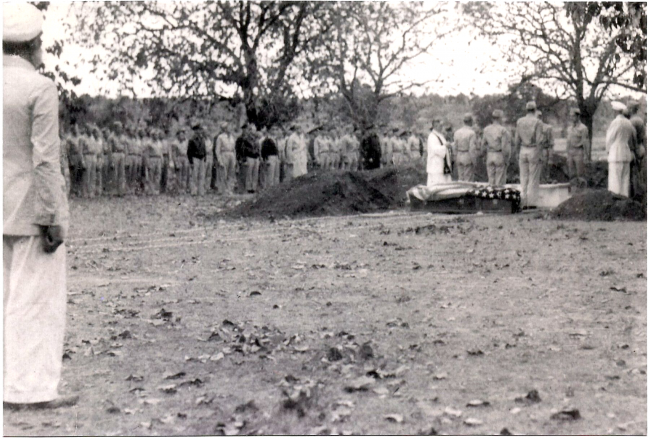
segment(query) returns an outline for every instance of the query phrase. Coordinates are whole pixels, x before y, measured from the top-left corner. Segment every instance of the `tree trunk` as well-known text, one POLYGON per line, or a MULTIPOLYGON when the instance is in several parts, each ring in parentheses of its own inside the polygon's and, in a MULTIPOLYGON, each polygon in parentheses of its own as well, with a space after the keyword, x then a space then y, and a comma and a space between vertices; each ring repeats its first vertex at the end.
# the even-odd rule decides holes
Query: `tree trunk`
POLYGON ((587 146, 585 153, 587 163, 590 163, 592 159, 592 152, 593 130, 593 122, 594 116, 598 108, 598 102, 594 99, 582 99, 578 96, 578 107, 581 113, 581 119, 588 129, 589 139, 589 143, 587 146))
POLYGON ((589 137, 589 142, 587 146, 586 155, 587 163, 591 163, 592 159, 592 152, 593 130, 593 114, 585 114, 584 122, 588 129, 589 137))

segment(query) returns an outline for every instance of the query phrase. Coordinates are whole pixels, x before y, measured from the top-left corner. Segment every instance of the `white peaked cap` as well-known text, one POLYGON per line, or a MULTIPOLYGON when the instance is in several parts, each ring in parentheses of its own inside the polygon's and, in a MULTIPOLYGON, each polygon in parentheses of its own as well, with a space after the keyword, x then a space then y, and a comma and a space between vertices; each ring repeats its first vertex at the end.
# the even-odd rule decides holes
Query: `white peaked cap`
POLYGON ((31 4, 25 3, 3 3, 3 41, 10 42, 27 42, 39 36, 42 32, 43 22, 43 13, 31 4))
POLYGON ((612 103, 611 101, 612 108, 617 111, 625 111, 627 108, 628 107, 624 104, 618 101, 613 101, 612 103))

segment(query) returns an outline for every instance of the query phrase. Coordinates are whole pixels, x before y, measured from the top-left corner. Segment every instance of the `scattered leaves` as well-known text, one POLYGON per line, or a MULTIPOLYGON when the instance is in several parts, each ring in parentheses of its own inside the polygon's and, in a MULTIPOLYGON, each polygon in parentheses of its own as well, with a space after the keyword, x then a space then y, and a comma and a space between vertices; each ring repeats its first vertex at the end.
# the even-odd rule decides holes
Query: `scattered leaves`
POLYGON ((541 399, 537 390, 534 389, 530 391, 524 396, 516 397, 514 402, 528 404, 537 403, 541 402, 541 399))
POLYGON ((384 419, 390 422, 397 423, 403 423, 404 419, 402 415, 398 414, 389 414, 384 416, 384 419))
POLYGON ((488 406, 491 404, 487 401, 479 400, 480 399, 476 399, 469 401, 466 406, 469 407, 477 407, 488 406))
POLYGON ((461 410, 457 410, 450 407, 446 407, 444 410, 444 413, 451 416, 455 417, 459 417, 462 415, 462 411, 461 410))
POLYGON ((348 392, 367 391, 372 384, 376 383, 374 379, 366 376, 362 376, 352 381, 345 386, 344 390, 348 392))
POLYGON ((566 409, 553 414, 549 417, 553 420, 567 421, 571 421, 580 419, 581 417, 579 410, 575 409, 566 409))

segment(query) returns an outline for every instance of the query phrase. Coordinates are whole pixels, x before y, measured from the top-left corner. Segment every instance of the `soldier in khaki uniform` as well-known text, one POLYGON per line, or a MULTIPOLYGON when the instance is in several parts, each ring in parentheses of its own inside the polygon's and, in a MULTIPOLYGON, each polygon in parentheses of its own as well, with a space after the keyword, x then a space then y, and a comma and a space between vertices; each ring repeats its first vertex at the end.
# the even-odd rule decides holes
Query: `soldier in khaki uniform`
POLYGON ((101 130, 96 125, 92 129, 92 135, 96 145, 97 151, 95 191, 95 195, 100 196, 104 193, 105 185, 105 169, 107 165, 107 144, 104 139, 101 130))
POLYGON ((62 126, 60 126, 60 133, 59 137, 61 138, 60 145, 60 159, 61 171, 64 177, 65 181, 65 187, 66 195, 69 199, 71 188, 70 166, 69 157, 69 151, 67 141, 66 142, 67 133, 64 132, 62 126))
POLYGON ((205 139, 206 155, 205 159, 204 180, 204 186, 207 192, 208 190, 213 189, 212 182, 212 177, 214 165, 214 153, 215 147, 214 140, 216 135, 213 130, 208 130, 209 135, 206 135, 205 139))
POLYGON ((322 169, 329 169, 330 165, 330 153, 329 149, 330 145, 324 134, 324 130, 319 130, 319 131, 314 140, 314 152, 316 156, 318 165, 322 169))
POLYGON ((511 154, 511 136, 507 129, 502 125, 503 115, 503 111, 499 110, 495 110, 492 114, 493 122, 484 129, 482 144, 482 149, 487 150, 486 164, 488 175, 488 181, 490 185, 498 186, 502 186, 506 183, 507 167, 511 154))
POLYGON ((472 128, 473 122, 473 116, 469 113, 464 115, 463 121, 465 125, 459 129, 454 134, 454 140, 452 146, 456 164, 458 171, 458 179, 461 181, 474 181, 475 168, 474 164, 478 155, 478 141, 476 133, 472 128))
POLYGON ((402 145, 398 136, 399 128, 393 128, 392 134, 390 138, 392 154, 390 164, 397 165, 401 164, 402 160, 403 150, 402 145))
POLYGON ((218 170, 218 181, 217 185, 220 193, 225 193, 231 195, 234 193, 237 176, 237 162, 235 152, 235 138, 232 131, 233 126, 225 121, 222 125, 222 133, 217 137, 215 149, 215 155, 219 169, 218 170))
POLYGON ((285 177, 286 181, 290 181, 299 176, 299 158, 301 146, 301 138, 297 125, 292 125, 290 129, 290 134, 286 140, 285 153, 286 172, 285 177))
POLYGON ((542 168, 540 172, 541 175, 540 180, 545 183, 550 182, 550 170, 548 165, 550 156, 554 146, 554 141, 552 129, 551 125, 544 123, 542 111, 537 110, 536 115, 540 121, 542 121, 543 140, 543 144, 542 157, 541 164, 542 168))
POLYGON ((83 181, 83 177, 85 166, 82 149, 81 150, 79 130, 77 125, 73 124, 70 128, 70 132, 65 136, 65 143, 68 151, 71 173, 71 188, 73 193, 78 196, 82 196, 83 181))
POLYGON ((535 116, 536 108, 535 101, 531 101, 526 104, 527 115, 519 119, 516 124, 515 135, 515 148, 519 150, 519 159, 521 190, 521 199, 523 208, 531 208, 536 206, 540 178, 541 164, 541 159, 543 147, 543 126, 541 121, 535 116))
POLYGON ((123 132, 122 124, 119 122, 113 122, 114 131, 108 139, 111 149, 111 156, 112 178, 116 196, 123 196, 126 191, 126 161, 127 139, 123 132))
POLYGON ((161 136, 158 130, 152 130, 149 138, 145 138, 142 143, 143 149, 143 156, 145 172, 145 193, 149 195, 158 195, 160 192, 162 180, 162 170, 163 156, 161 136))
POLYGON ((418 162, 421 157, 420 150, 420 142, 418 138, 414 134, 411 130, 408 131, 407 148, 409 155, 411 161, 418 162))
POLYGON ((330 163, 331 169, 337 170, 341 168, 341 145, 339 136, 335 129, 330 130, 330 163))
POLYGON ((580 111, 577 107, 570 110, 571 123, 567 132, 567 145, 566 149, 568 170, 570 179, 577 178, 582 178, 584 175, 584 167, 585 155, 588 148, 589 139, 588 134, 588 129, 580 120, 580 111))
POLYGON ((83 155, 83 159, 85 166, 83 177, 82 190, 82 194, 84 198, 95 198, 95 188, 96 178, 98 145, 93 136, 91 127, 87 125, 83 127, 83 131, 79 139, 80 144, 83 155))
POLYGON ((168 188, 172 186, 173 170, 171 152, 171 138, 168 128, 164 131, 160 131, 159 136, 159 140, 161 143, 162 154, 161 177, 161 192, 167 192, 168 188))
POLYGON ((646 196, 646 167, 646 155, 647 141, 646 118, 640 111, 640 105, 638 101, 634 101, 628 105, 630 116, 630 121, 635 128, 636 132, 636 149, 632 152, 634 157, 631 163, 631 197, 640 199, 642 202, 646 196))
POLYGON ((127 193, 131 194, 135 193, 135 187, 138 180, 137 176, 139 168, 138 163, 140 159, 142 146, 145 135, 144 129, 138 129, 135 136, 133 135, 133 131, 130 127, 125 130, 126 132, 124 137, 125 143, 125 169, 126 191, 127 193))
POLYGON ((392 163, 392 140, 387 130, 385 130, 384 135, 380 138, 381 146, 381 167, 385 167, 392 163))
POLYGON ((185 130, 181 127, 177 132, 176 137, 171 143, 171 153, 175 172, 174 185, 175 190, 179 193, 187 193, 189 186, 189 180, 190 170, 189 161, 187 155, 187 140, 185 130))
POLYGON ((343 133, 341 140, 343 151, 343 161, 344 165, 343 168, 347 170, 354 171, 358 170, 359 154, 359 142, 352 133, 352 128, 348 126, 347 131, 343 133))
POLYGON ((356 128, 351 125, 348 135, 350 139, 352 148, 351 156, 350 161, 350 170, 355 171, 359 170, 361 166, 360 164, 361 160, 360 155, 360 142, 355 132, 356 128))
POLYGON ((176 191, 176 187, 177 185, 175 172, 174 157, 172 149, 175 139, 172 133, 169 129, 165 129, 161 140, 163 148, 163 162, 161 192, 172 193, 176 191))
POLYGON ((112 194, 115 184, 112 178, 112 169, 113 163, 111 143, 110 144, 111 131, 105 126, 102 130, 102 135, 104 151, 104 173, 103 177, 104 189, 104 194, 112 194))

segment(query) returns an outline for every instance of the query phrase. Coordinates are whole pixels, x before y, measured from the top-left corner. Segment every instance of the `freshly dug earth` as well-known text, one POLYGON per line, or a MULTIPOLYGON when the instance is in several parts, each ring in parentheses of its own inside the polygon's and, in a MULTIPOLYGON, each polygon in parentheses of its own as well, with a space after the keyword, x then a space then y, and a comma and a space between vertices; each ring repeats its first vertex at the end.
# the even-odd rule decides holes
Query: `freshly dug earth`
MULTIPOLYGON (((243 203, 227 215, 230 217, 293 218, 368 213, 394 209, 403 207, 406 200, 405 191, 416 185, 425 183, 427 176, 423 163, 360 172, 315 170, 306 175, 263 192, 258 197, 243 203)), ((603 188, 607 180, 607 162, 594 162, 587 167, 586 178, 588 187, 603 188)), ((549 163, 550 181, 561 183, 569 181, 566 166, 566 158, 554 153, 549 163)), ((519 183, 518 168, 514 160, 508 168, 508 183, 519 183)), ((476 170, 478 181, 487 181, 487 175, 484 164, 476 170)))
POLYGON ((614 194, 606 190, 589 190, 583 193, 577 194, 558 206, 551 214, 552 218, 563 219, 578 219, 588 221, 645 221, 647 217, 647 207, 640 203, 625 197, 614 194))
POLYGON ((319 170, 272 188, 265 192, 258 198, 242 204, 231 212, 231 217, 271 217, 269 218, 324 216, 374 212, 402 207, 406 199, 406 191, 413 186, 426 182, 426 173, 422 164, 408 166, 356 172, 319 170))

